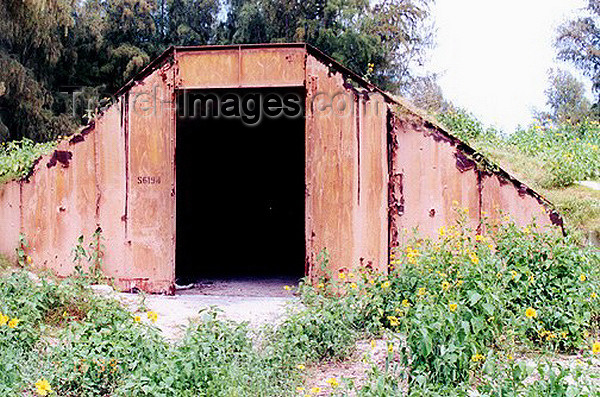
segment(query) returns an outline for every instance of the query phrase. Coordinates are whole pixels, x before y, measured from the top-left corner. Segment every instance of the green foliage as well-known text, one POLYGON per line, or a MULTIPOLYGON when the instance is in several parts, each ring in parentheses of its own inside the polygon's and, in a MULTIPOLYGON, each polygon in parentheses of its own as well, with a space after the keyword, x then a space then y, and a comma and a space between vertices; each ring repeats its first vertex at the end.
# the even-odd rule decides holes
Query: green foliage
POLYGON ((19 238, 18 245, 16 249, 17 258, 17 262, 21 267, 25 267, 28 261, 28 256, 26 253, 26 251, 29 247, 26 237, 23 233, 19 233, 19 238))
POLYGON ((439 114, 438 119, 458 137, 486 153, 495 150, 499 147, 522 154, 528 158, 529 163, 537 162, 541 165, 543 172, 534 182, 538 184, 543 188, 557 188, 569 186, 576 181, 587 180, 594 180, 600 178, 600 124, 596 121, 585 120, 575 124, 568 123, 554 124, 549 121, 535 123, 526 129, 518 129, 513 133, 507 136, 502 135, 492 128, 485 128, 479 120, 464 111, 460 110, 439 114))
POLYGON ((491 139, 495 138, 498 133, 494 128, 485 128, 482 122, 463 109, 450 109, 449 111, 438 114, 437 118, 440 122, 462 140, 469 142, 475 139, 480 139, 484 138, 491 139))
MULTIPOLYGON (((600 93, 600 54, 599 50, 600 36, 600 6, 596 0, 588 0, 588 4, 584 13, 575 19, 567 21, 558 28, 555 45, 557 49, 559 59, 573 63, 578 68, 592 80, 593 88, 596 93, 600 93)), ((596 110, 600 109, 597 104, 596 110)))
POLYGON ((125 396, 186 396, 275 395, 280 396, 289 395, 293 384, 298 381, 290 366, 282 366, 283 362, 279 359, 280 351, 268 351, 273 354, 259 354, 254 348, 246 325, 220 320, 215 310, 202 311, 200 324, 190 327, 184 340, 164 354, 147 360, 124 381, 117 394, 125 396))
POLYGON ((350 348, 357 336, 356 330, 353 326, 354 308, 346 304, 344 299, 337 301, 307 291, 304 297, 307 304, 307 309, 295 313, 291 313, 277 329, 272 340, 274 344, 273 349, 286 358, 291 362, 304 362, 317 361, 327 358, 334 358, 339 359, 348 355, 350 348))
POLYGON ((549 86, 545 92, 547 99, 547 104, 550 108, 550 112, 547 116, 542 113, 538 118, 544 118, 549 117, 555 122, 560 123, 577 124, 593 116, 591 112, 591 106, 585 95, 585 88, 583 84, 568 71, 560 69, 550 69, 548 73, 549 75, 549 86))
POLYGON ((55 365, 53 372, 48 374, 47 378, 56 389, 59 395, 68 396, 99 396, 112 394, 120 382, 138 369, 144 363, 164 357, 168 347, 155 328, 134 322, 132 316, 114 301, 97 300, 81 322, 71 322, 61 339, 61 343, 51 352, 50 359, 55 365))
POLYGON ((55 146, 55 142, 43 143, 35 143, 29 139, 25 138, 20 141, 4 142, 0 143, 0 183, 13 179, 18 179, 26 177, 29 174, 39 157, 50 152, 55 146))
POLYGON ((538 182, 543 188, 553 188, 569 186, 576 181, 585 180, 594 180, 600 178, 600 125, 596 120, 573 125, 566 123, 555 126, 534 124, 527 129, 521 129, 516 131, 508 137, 507 143, 531 158, 539 159, 547 173, 538 182))
MULTIPOLYGON (((324 360, 345 358, 352 352, 355 340, 362 335, 378 336, 385 333, 388 349, 385 368, 374 366, 364 387, 338 386, 333 395, 344 395, 346 387, 358 396, 467 396, 469 390, 477 390, 483 396, 598 396, 590 374, 580 369, 543 364, 534 368, 511 356, 533 349, 551 352, 584 351, 583 357, 591 356, 592 335, 600 323, 600 252, 580 248, 569 238, 533 225, 520 229, 499 214, 482 225, 487 235, 479 235, 468 227, 464 210, 458 209, 458 224, 440 229, 437 239, 408 238, 405 246, 394 249, 390 259, 392 267, 387 276, 366 268, 354 273, 345 269, 324 275, 315 286, 301 284, 300 291, 304 308, 293 308, 279 325, 265 329, 257 345, 248 325, 222 320, 214 309, 201 311, 199 322, 190 326, 182 342, 168 345, 153 324, 158 314, 132 315, 115 300, 96 297, 89 288, 87 279, 78 277, 55 281, 44 278, 35 282, 24 270, 0 279, 0 311, 10 319, 21 320, 12 328, 0 317, 0 343, 5 353, 0 359, 0 391, 8 395, 34 392, 36 380, 47 379, 57 396, 297 396, 296 387, 303 385, 303 367, 324 360), (49 344, 44 341, 50 330, 54 341, 49 344)), ((81 238, 81 260, 90 257, 81 238)), ((90 248, 94 249, 101 239, 98 231, 90 248)), ((320 261, 328 263, 328 255, 323 250, 320 261)))
MULTIPOLYGON (((367 270, 355 275, 342 270, 338 275, 329 277, 330 283, 316 287, 326 295, 341 289, 345 292, 339 305, 353 309, 346 317, 354 329, 377 333, 383 327, 406 337, 393 347, 409 372, 410 384, 413 391, 425 387, 423 395, 430 395, 432 385, 448 386, 469 383, 495 353, 511 356, 514 352, 533 348, 556 352, 571 352, 581 349, 591 352, 590 332, 598 327, 600 316, 600 253, 591 249, 582 249, 573 241, 554 231, 541 229, 533 225, 521 229, 499 216, 481 226, 488 232, 485 236, 477 234, 467 226, 463 210, 457 209, 461 215, 457 224, 439 231, 440 237, 432 240, 415 237, 404 248, 395 250, 391 257, 392 270, 386 277, 367 270)), ((381 387, 398 387, 394 383, 384 382, 381 387)))
POLYGON ((86 279, 89 283, 98 283, 105 280, 102 267, 105 248, 102 235, 102 230, 99 226, 91 236, 91 241, 88 245, 88 249, 85 248, 84 236, 82 235, 78 237, 77 242, 72 250, 73 256, 73 262, 75 265, 75 271, 78 277, 86 279))

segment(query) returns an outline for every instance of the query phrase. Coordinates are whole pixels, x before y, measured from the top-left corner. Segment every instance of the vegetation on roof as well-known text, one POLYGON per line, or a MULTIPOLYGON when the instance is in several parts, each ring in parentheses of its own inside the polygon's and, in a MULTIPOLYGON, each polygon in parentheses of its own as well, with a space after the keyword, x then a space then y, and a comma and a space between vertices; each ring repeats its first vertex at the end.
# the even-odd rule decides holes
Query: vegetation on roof
POLYGON ((592 181, 600 179, 600 124, 594 120, 585 120, 577 123, 563 122, 556 122, 552 119, 538 120, 526 128, 519 128, 511 134, 505 134, 491 127, 486 127, 472 115, 463 110, 452 110, 438 114, 438 120, 458 137, 466 142, 479 152, 549 200, 566 219, 566 227, 586 234, 590 232, 600 233, 600 191, 581 186, 575 182, 588 180, 592 181))
POLYGON ((56 147, 56 141, 41 143, 36 143, 29 139, 25 138, 19 141, 4 142, 0 142, 0 184, 15 179, 20 179, 26 177, 32 170, 35 164, 40 157, 51 152, 56 147))

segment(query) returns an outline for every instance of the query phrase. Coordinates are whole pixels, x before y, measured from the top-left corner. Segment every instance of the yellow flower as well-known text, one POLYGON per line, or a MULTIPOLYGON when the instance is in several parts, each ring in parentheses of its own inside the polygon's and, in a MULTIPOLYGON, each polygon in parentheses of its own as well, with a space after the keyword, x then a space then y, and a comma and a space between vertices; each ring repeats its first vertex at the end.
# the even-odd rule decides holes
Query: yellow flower
POLYGON ((411 305, 407 299, 403 299, 402 304, 403 307, 410 307, 411 305))
POLYGON ((590 296, 593 300, 594 299, 597 298, 597 294, 594 292, 592 292, 590 296))
POLYGON ((595 342, 592 347, 592 350, 593 354, 600 354, 600 342, 595 342))
POLYGON ((452 303, 450 304, 449 305, 449 309, 451 312, 455 312, 456 311, 458 306, 457 305, 456 303, 452 303))
POLYGON ((444 281, 443 283, 442 281, 441 287, 442 285, 442 290, 445 291, 449 289, 450 288, 450 284, 446 281, 444 281))
POLYGON ((445 227, 443 226, 439 228, 439 236, 444 236, 446 232, 445 231, 445 227))
POLYGON ((289 291, 291 290, 291 287, 287 285, 286 284, 283 288, 284 290, 289 291))
POLYGON ((390 287, 390 282, 388 281, 386 281, 382 283, 382 288, 385 289, 386 289, 390 287))
POLYGON ((357 289, 357 284, 354 282, 353 281, 350 285, 350 288, 355 289, 357 289))
POLYGON ((301 364, 299 364, 295 367, 299 370, 303 370, 305 369, 305 365, 301 364))
POLYGON ((28 264, 32 264, 33 260, 30 256, 26 256, 26 263, 28 264))
POLYGON ((507 359, 509 360, 513 360, 514 358, 510 353, 507 355, 507 359))
POLYGON ((134 322, 139 322, 141 321, 141 317, 139 315, 135 315, 137 316, 134 316, 134 322))
POLYGON ((387 318, 391 326, 394 327, 400 325, 398 318, 394 316, 387 316, 387 318))
POLYGON ((0 326, 2 326, 6 325, 9 320, 9 317, 4 315, 0 313, 0 326))
POLYGON ((331 386, 333 387, 337 387, 339 384, 337 380, 337 379, 332 377, 332 378, 327 379, 326 382, 327 383, 331 386))
POLYGON ((483 236, 478 234, 478 235, 475 236, 475 240, 478 242, 484 241, 486 239, 483 236))
POLYGON ((580 276, 580 280, 581 282, 585 282, 587 279, 587 278, 585 274, 581 274, 580 276))
POLYGON ((324 283, 319 283, 318 285, 317 283, 317 288, 320 289, 324 288, 324 283))
POLYGON ((298 392, 302 392, 306 389, 304 387, 298 386, 297 388, 296 386, 296 391, 298 392))
POLYGON ((156 312, 152 311, 148 311, 147 314, 148 319, 150 319, 153 323, 157 321, 158 315, 156 312))
POLYGON ((530 233, 530 229, 529 227, 525 227, 524 226, 523 231, 525 234, 529 234, 530 233))
POLYGON ((20 320, 17 318, 12 318, 8 323, 8 327, 13 328, 14 328, 19 324, 20 320))
POLYGON ((351 273, 350 274, 349 272, 348 277, 353 279, 354 277, 355 279, 355 274, 351 273))
POLYGON ((394 348, 393 344, 389 343, 388 346, 388 352, 391 353, 393 352, 394 348))
POLYGON ((518 274, 515 270, 511 270, 512 277, 510 278, 514 280, 518 275, 518 274))
POLYGON ((463 280, 457 280, 457 286, 461 286, 464 282, 463 280))
POLYGON ((479 263, 479 259, 476 254, 477 253, 471 252, 469 255, 470 259, 473 264, 477 264, 479 263))
POLYGON ((319 387, 313 387, 310 389, 310 393, 315 394, 317 394, 321 392, 321 388, 319 387))
POLYGON ((476 362, 481 361, 485 359, 485 356, 484 356, 480 354, 476 354, 472 356, 471 360, 472 362, 476 362))
POLYGON ((340 272, 338 273, 338 277, 340 280, 344 280, 346 278, 346 274, 342 272, 340 272))
POLYGON ((42 396, 46 396, 48 393, 52 393, 52 391, 51 387, 49 383, 46 379, 42 378, 35 382, 36 392, 37 390, 38 395, 42 396))
POLYGON ((537 312, 534 308, 530 307, 526 309, 525 314, 527 318, 536 318, 537 316, 537 312))
POLYGON ((371 340, 370 344, 372 349, 375 349, 376 345, 376 341, 375 340, 371 340))
POLYGON ((488 247, 491 251, 492 250, 494 249, 494 245, 490 243, 489 245, 488 243, 488 247))
POLYGON ((424 296, 426 293, 426 288, 424 287, 420 287, 422 288, 418 288, 418 290, 417 295, 420 296, 424 296))

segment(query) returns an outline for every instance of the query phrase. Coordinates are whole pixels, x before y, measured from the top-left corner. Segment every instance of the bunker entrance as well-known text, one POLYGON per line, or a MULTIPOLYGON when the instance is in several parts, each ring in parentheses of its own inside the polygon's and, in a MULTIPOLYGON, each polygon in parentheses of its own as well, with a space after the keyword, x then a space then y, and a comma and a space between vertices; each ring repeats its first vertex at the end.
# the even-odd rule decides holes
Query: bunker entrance
POLYGON ((305 165, 304 88, 269 89, 228 89, 181 91, 177 95, 176 148, 176 276, 179 285, 208 279, 263 278, 301 278, 305 273, 305 195, 304 170, 305 165))

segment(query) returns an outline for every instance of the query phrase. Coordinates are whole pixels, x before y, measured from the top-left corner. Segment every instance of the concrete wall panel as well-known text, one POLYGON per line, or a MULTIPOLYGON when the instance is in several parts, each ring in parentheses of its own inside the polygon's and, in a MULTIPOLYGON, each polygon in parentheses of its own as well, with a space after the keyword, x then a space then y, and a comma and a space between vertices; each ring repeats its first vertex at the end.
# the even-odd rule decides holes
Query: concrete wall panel
POLYGON ((185 89, 219 88, 300 86, 304 84, 304 66, 306 50, 302 48, 287 48, 283 47, 267 48, 248 48, 240 47, 216 50, 208 50, 200 52, 191 52, 181 51, 177 52, 178 74, 178 88, 185 89))
MULTIPOLYGON (((387 218, 386 214, 387 176, 385 140, 385 124, 386 116, 384 110, 378 115, 367 114, 362 107, 370 100, 358 98, 359 92, 346 87, 344 76, 339 73, 334 73, 325 65, 312 56, 307 57, 306 155, 306 221, 305 226, 308 268, 308 275, 313 278, 324 275, 319 267, 318 254, 324 247, 329 251, 332 274, 342 269, 353 269, 370 264, 379 269, 386 268, 387 246, 387 218)), ((372 102, 380 98, 373 95, 372 102)))
POLYGON ((475 229, 478 225, 480 205, 479 203, 478 176, 474 167, 459 167, 460 151, 454 142, 444 139, 437 133, 428 129, 418 121, 397 121, 391 136, 394 141, 391 178, 396 184, 396 200, 401 207, 395 213, 392 208, 392 227, 396 229, 391 231, 392 245, 396 245, 412 234, 413 229, 417 228, 420 236, 427 237, 436 236, 440 227, 453 224, 458 215, 455 208, 467 209, 471 227, 475 229))
POLYGON ((127 189, 126 151, 125 146, 127 121, 125 115, 125 102, 122 97, 97 121, 93 135, 96 151, 96 173, 98 201, 97 223, 102 229, 102 235, 104 239, 105 253, 103 260, 103 270, 117 280, 127 276, 127 271, 131 263, 131 246, 126 238, 126 213, 127 189))
POLYGON ((174 182, 175 166, 175 131, 174 106, 169 106, 174 100, 173 87, 174 67, 168 62, 130 90, 128 100, 128 130, 127 134, 128 158, 127 184, 128 182, 126 245, 131 241, 131 260, 124 276, 118 279, 130 288, 136 287, 156 291, 168 291, 173 287, 175 272, 175 190, 174 182), (147 102, 148 97, 156 98, 156 101, 147 102), (166 105, 151 106, 155 103, 166 105))
POLYGON ((11 261, 17 261, 15 249, 18 245, 19 233, 21 229, 20 186, 18 182, 13 181, 0 185, 0 254, 4 255, 11 261))
POLYGON ((358 179, 357 183, 358 195, 353 228, 355 245, 354 250, 354 258, 359 258, 359 263, 372 266, 380 271, 387 271, 388 243, 388 221, 387 198, 388 194, 387 131, 387 105, 383 97, 379 94, 358 94, 356 98, 356 111, 355 116, 357 124, 357 151, 358 179))
POLYGON ((36 268, 51 268, 59 277, 71 274, 76 264, 73 260, 72 251, 79 236, 89 237, 95 229, 96 197, 95 162, 93 139, 86 135, 89 142, 73 144, 63 141, 52 154, 41 158, 36 169, 27 182, 22 182, 22 206, 28 209, 27 213, 23 212, 21 227, 30 245, 30 254, 36 268))
POLYGON ((505 179, 497 175, 489 175, 482 178, 483 182, 482 195, 482 211, 492 220, 500 216, 500 211, 508 216, 517 224, 521 226, 527 225, 533 222, 540 226, 547 226, 552 224, 549 212, 543 203, 529 193, 524 185, 516 185, 511 181, 505 179))

